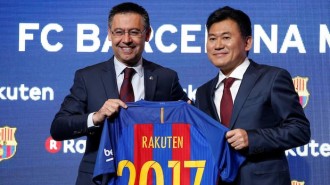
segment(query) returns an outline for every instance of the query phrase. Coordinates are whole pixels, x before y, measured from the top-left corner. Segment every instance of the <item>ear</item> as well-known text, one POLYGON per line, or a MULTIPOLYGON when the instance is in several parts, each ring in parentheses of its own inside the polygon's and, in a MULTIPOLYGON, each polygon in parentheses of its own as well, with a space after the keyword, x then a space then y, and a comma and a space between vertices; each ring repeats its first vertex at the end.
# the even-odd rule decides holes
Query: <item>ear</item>
POLYGON ((111 30, 112 29, 108 28, 108 40, 111 41, 111 30))
POLYGON ((151 27, 149 27, 146 31, 146 37, 145 41, 148 42, 149 42, 151 35, 151 30, 152 32, 151 27))
POLYGON ((252 43, 253 41, 252 36, 249 36, 245 38, 245 51, 249 51, 252 47, 252 43))

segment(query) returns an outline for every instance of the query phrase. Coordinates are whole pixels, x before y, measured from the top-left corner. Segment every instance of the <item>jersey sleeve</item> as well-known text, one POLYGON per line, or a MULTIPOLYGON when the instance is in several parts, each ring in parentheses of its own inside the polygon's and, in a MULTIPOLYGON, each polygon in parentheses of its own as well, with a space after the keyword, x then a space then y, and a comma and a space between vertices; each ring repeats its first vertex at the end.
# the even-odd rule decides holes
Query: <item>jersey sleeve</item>
POLYGON ((98 152, 96 161, 94 169, 93 180, 96 184, 101 184, 103 179, 104 178, 108 175, 116 172, 113 149, 111 142, 111 135, 109 125, 110 123, 106 120, 104 123, 104 127, 102 133, 98 152))
POLYGON ((229 182, 233 182, 235 179, 238 173, 239 169, 241 165, 245 160, 245 157, 240 154, 240 153, 233 149, 231 147, 228 142, 224 139, 222 145, 221 157, 219 167, 220 174, 222 181, 229 182))
POLYGON ((212 152, 217 162, 219 174, 222 180, 226 182, 233 182, 237 175, 241 164, 245 161, 245 157, 237 151, 233 149, 227 141, 225 137, 226 133, 229 129, 223 125, 195 107, 189 106, 193 111, 195 115, 200 115, 193 120, 198 123, 204 123, 202 124, 198 124, 199 129, 207 139, 208 143, 211 147, 212 152))

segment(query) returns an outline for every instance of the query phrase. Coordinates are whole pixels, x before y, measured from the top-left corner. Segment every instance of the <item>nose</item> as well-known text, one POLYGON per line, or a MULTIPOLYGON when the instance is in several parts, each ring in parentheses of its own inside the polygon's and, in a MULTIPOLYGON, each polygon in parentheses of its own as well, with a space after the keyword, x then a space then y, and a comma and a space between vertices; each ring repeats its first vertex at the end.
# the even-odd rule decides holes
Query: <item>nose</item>
POLYGON ((221 39, 222 38, 217 38, 215 44, 215 49, 221 49, 225 46, 223 46, 223 43, 221 39))
POLYGON ((131 37, 128 32, 125 32, 122 38, 124 40, 122 41, 126 43, 131 42, 131 37))

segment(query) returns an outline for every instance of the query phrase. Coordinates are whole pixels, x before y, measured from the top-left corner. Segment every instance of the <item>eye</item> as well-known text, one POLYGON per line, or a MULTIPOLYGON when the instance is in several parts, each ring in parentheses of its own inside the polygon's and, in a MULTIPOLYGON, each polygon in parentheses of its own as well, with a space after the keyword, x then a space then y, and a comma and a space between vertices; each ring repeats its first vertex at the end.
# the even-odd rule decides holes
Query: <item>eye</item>
POLYGON ((130 30, 129 33, 130 36, 138 36, 142 33, 138 30, 130 30))
POLYGON ((217 39, 214 37, 209 37, 208 39, 209 41, 213 41, 217 39))
POLYGON ((115 36, 121 36, 125 34, 126 33, 122 30, 116 30, 111 33, 115 36))

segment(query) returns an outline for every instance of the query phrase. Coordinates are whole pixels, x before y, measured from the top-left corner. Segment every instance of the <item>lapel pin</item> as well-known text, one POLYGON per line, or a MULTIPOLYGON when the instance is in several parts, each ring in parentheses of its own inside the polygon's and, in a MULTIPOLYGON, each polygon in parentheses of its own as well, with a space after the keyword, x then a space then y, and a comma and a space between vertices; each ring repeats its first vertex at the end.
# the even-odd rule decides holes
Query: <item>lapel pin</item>
POLYGON ((151 76, 150 75, 149 80, 153 80, 153 76, 151 76))

